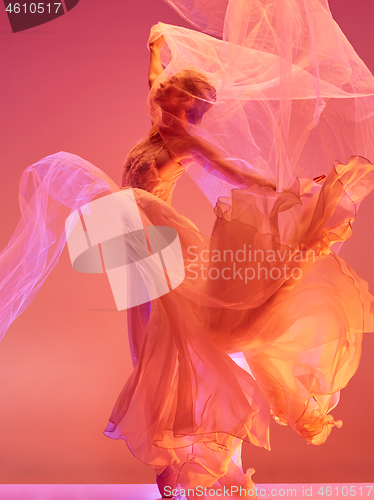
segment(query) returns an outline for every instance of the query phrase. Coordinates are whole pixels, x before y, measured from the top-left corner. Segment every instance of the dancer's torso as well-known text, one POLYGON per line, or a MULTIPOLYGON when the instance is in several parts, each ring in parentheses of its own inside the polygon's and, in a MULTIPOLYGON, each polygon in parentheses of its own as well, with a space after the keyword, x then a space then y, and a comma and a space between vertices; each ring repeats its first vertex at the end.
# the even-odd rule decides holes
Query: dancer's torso
POLYGON ((129 187, 142 189, 151 193, 169 203, 171 203, 172 194, 177 180, 183 174, 184 170, 183 166, 177 162, 170 151, 165 144, 157 130, 153 128, 148 136, 140 140, 136 146, 131 150, 125 162, 122 180, 122 187, 129 187))

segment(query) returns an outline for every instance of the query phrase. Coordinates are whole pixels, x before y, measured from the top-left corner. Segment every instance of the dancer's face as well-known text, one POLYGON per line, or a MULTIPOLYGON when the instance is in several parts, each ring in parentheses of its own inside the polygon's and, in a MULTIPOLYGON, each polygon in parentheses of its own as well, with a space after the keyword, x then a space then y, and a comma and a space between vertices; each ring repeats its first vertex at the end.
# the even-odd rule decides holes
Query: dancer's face
POLYGON ((183 114, 193 99, 184 89, 184 77, 182 72, 179 72, 159 86, 154 96, 154 102, 160 106, 162 110, 177 116, 183 114))

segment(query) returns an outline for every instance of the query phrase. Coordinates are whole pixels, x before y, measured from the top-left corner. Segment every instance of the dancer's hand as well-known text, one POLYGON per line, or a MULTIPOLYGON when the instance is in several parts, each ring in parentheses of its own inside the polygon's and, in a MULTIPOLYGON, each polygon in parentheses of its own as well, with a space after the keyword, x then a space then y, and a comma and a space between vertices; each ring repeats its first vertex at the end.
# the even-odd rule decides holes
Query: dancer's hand
POLYGON ((161 49, 162 47, 166 42, 164 35, 162 33, 162 23, 157 23, 156 25, 152 26, 149 37, 148 42, 148 47, 150 48, 154 48, 161 49))
POLYGON ((275 191, 276 191, 276 185, 273 183, 263 178, 255 176, 248 175, 248 184, 249 186, 255 184, 259 185, 261 187, 269 187, 275 191))
POLYGON ((166 42, 164 35, 162 35, 160 36, 148 44, 150 49, 156 49, 160 50, 164 45, 166 42))
POLYGON ((275 192, 276 190, 276 185, 273 183, 266 181, 262 181, 264 182, 258 184, 262 187, 268 187, 274 190, 275 192))

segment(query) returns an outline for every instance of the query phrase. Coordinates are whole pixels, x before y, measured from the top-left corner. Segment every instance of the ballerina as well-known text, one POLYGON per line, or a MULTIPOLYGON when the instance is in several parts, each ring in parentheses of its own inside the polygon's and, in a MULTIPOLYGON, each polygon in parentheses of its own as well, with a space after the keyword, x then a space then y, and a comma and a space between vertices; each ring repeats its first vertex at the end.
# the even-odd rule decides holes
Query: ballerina
MULTIPOLYGON (((186 169, 180 164, 182 160, 186 168, 193 160, 203 165, 211 174, 228 180, 231 184, 244 187, 255 184, 276 189, 274 184, 258 176, 239 171, 234 164, 222 159, 214 148, 203 140, 188 134, 186 125, 200 123, 204 115, 214 104, 216 91, 204 75, 196 71, 189 69, 177 73, 157 87, 151 104, 159 107, 162 112, 162 127, 153 125, 148 135, 137 144, 129 154, 125 162, 121 188, 140 189, 151 193, 170 204, 172 194, 176 181, 186 169)), ((148 303, 130 308, 127 316, 130 345, 134 368, 137 366, 144 340, 152 304, 148 303)), ((166 40, 162 35, 149 43, 150 52, 149 85, 151 90, 156 80, 163 72, 160 55, 160 51, 166 40)), ((176 477, 171 467, 167 466, 155 477, 162 496, 166 495, 164 487, 168 486, 174 491, 176 487, 176 477)), ((108 437, 116 436, 114 423, 110 422, 105 432, 108 437)), ((159 471, 159 466, 154 468, 159 471)), ((115 413, 112 418, 116 419, 115 413)))

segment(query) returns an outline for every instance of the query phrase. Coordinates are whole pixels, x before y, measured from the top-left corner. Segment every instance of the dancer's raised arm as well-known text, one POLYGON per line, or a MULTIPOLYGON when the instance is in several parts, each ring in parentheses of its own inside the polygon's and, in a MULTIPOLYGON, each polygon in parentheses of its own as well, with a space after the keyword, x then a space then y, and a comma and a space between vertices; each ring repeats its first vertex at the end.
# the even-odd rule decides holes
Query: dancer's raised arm
POLYGON ((150 42, 149 41, 150 59, 150 63, 149 67, 148 78, 149 88, 151 88, 154 82, 157 78, 163 71, 163 67, 161 61, 161 48, 165 43, 165 39, 163 35, 161 36, 150 42))

